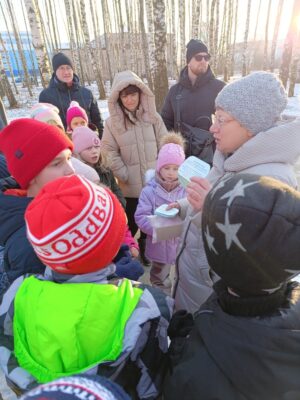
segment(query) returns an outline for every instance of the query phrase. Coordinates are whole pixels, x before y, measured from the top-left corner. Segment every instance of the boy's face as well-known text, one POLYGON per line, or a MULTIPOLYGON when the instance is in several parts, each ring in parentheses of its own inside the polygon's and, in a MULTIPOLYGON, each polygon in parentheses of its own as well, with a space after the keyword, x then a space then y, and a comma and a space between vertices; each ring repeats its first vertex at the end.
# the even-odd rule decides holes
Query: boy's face
POLYGON ((28 189, 28 196, 35 197, 42 188, 48 183, 56 179, 64 176, 73 175, 75 172, 73 167, 71 163, 71 153, 70 149, 66 149, 61 152, 30 182, 28 189))
POLYGON ((162 178, 167 182, 172 182, 178 179, 178 165, 173 164, 169 164, 162 167, 159 172, 162 178))
POLYGON ((85 119, 81 117, 74 117, 71 122, 70 125, 71 129, 73 130, 78 127, 85 126, 87 126, 88 125, 85 119))

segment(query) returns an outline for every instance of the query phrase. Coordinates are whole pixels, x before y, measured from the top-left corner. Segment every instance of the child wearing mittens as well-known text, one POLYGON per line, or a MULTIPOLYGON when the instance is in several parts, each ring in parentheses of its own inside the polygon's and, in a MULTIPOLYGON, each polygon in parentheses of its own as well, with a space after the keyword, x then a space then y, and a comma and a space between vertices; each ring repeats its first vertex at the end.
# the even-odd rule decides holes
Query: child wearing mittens
POLYGON ((159 152, 156 167, 155 174, 150 180, 144 188, 141 193, 135 215, 135 220, 140 230, 147 235, 145 256, 152 261, 152 266, 150 272, 150 280, 152 285, 160 288, 166 293, 170 293, 172 284, 169 277, 171 265, 175 262, 178 239, 171 239, 152 243, 153 229, 148 217, 154 214, 155 209, 163 204, 168 204, 178 200, 186 196, 185 189, 180 186, 178 178, 178 168, 185 161, 184 146, 184 142, 182 136, 177 133, 170 133, 162 138, 160 151, 159 152))

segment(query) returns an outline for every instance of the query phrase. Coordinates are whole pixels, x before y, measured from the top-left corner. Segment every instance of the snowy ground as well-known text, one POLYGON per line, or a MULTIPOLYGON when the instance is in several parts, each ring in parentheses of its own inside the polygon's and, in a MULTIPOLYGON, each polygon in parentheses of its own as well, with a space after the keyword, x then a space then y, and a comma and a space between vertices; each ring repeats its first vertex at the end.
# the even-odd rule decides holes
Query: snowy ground
MULTIPOLYGON (((18 97, 20 107, 16 109, 8 109, 8 103, 4 103, 7 108, 7 116, 9 121, 19 118, 30 117, 30 108, 38 102, 38 97, 40 92, 43 88, 33 88, 33 97, 30 97, 26 88, 19 87, 20 94, 18 97)), ((284 113, 284 117, 300 116, 300 84, 297 83, 295 93, 297 94, 293 97, 289 98, 287 107, 284 113)), ((16 396, 7 388, 3 374, 0 369, 0 400, 2 395, 3 400, 16 400, 16 396)), ((102 118, 105 120, 108 116, 107 100, 98 100, 98 104, 101 111, 102 118)), ((95 83, 90 86, 88 86, 93 92, 96 98, 98 97, 98 91, 95 83)), ((143 280, 148 281, 149 277, 149 267, 145 272, 143 280)), ((172 81, 171 84, 176 82, 172 81)), ((107 92, 110 90, 108 88, 107 92)))

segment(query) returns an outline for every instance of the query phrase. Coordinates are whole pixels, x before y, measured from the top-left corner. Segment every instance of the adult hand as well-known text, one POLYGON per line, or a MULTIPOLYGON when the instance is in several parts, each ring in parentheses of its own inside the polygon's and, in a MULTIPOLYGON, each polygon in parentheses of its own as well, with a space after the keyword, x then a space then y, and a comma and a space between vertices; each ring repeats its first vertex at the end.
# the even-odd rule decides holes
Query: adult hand
POLYGON ((211 188, 211 184, 210 183, 207 179, 203 178, 196 177, 192 177, 190 182, 187 186, 186 189, 187 195, 187 199, 195 211, 201 211, 207 194, 209 192, 211 188))

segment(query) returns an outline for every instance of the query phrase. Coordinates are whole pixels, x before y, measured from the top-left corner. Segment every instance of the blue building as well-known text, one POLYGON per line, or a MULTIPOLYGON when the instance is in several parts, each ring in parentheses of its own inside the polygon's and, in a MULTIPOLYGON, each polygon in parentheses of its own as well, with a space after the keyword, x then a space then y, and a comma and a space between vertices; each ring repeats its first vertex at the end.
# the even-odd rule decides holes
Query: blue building
MULTIPOLYGON (((19 75, 23 76, 24 72, 19 52, 18 51, 16 41, 14 36, 12 32, 10 34, 12 45, 7 32, 0 32, 5 45, 5 47, 9 56, 14 76, 18 76, 19 75), (18 71, 15 55, 17 57, 20 70, 18 71), (14 48, 15 54, 14 56, 13 50, 14 48)), ((20 36, 22 47, 24 51, 24 55, 29 73, 33 73, 34 69, 38 73, 38 66, 34 48, 31 43, 32 52, 32 56, 33 62, 32 62, 30 53, 30 49, 28 41, 27 32, 20 32, 20 36)), ((6 64, 6 58, 2 55, 2 57, 5 69, 7 75, 10 76, 9 70, 6 64)), ((3 53, 3 49, 0 48, 1 53, 3 53)), ((29 40, 31 40, 31 37, 29 33, 29 40)))

